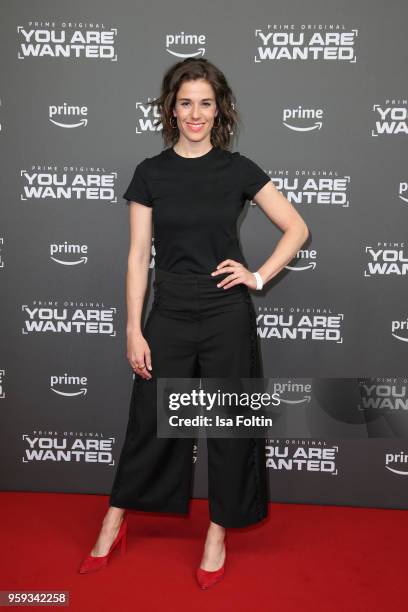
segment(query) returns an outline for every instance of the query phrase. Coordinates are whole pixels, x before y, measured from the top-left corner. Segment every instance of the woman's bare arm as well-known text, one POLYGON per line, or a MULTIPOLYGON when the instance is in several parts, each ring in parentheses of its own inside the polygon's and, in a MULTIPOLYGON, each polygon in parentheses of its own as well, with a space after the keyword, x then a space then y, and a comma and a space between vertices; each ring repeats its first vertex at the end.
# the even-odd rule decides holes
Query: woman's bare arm
POLYGON ((278 242, 272 254, 258 270, 263 280, 264 284, 277 275, 294 256, 309 236, 309 230, 304 220, 294 207, 280 191, 274 185, 271 180, 256 194, 253 200, 262 209, 272 222, 278 226, 284 233, 278 242))
POLYGON ((129 203, 130 211, 130 245, 128 257, 128 264, 126 278, 127 320, 127 334, 141 334, 141 318, 148 280, 148 276, 151 253, 152 227, 152 208, 146 206, 136 202, 129 203))

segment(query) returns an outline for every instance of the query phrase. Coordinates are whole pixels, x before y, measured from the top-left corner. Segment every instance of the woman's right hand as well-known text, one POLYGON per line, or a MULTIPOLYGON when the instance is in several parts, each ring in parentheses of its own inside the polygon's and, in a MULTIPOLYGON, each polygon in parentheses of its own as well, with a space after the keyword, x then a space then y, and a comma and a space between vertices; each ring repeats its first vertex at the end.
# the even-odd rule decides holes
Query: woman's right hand
POLYGON ((131 366, 135 373, 148 380, 152 378, 152 376, 149 371, 151 371, 151 352, 148 343, 140 332, 136 333, 128 333, 127 338, 127 358, 131 366))

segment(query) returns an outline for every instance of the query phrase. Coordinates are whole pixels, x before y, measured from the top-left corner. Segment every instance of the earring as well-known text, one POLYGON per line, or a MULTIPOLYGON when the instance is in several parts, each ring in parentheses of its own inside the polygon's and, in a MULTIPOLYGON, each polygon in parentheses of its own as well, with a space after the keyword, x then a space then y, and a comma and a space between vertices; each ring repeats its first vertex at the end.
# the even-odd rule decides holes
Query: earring
POLYGON ((218 120, 218 124, 214 124, 216 123, 214 121, 213 129, 216 129, 220 127, 221 122, 218 114, 217 116, 218 120))
POLYGON ((170 124, 173 129, 177 129, 177 120, 173 115, 170 120, 170 124), (176 121, 176 125, 173 124, 172 121, 174 118, 176 121))

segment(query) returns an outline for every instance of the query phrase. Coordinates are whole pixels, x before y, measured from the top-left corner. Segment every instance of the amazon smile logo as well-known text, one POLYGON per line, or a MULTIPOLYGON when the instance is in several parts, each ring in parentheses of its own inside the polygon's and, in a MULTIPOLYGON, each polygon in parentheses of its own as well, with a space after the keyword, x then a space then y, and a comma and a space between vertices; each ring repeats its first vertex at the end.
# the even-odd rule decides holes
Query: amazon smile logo
POLYGON ((310 270, 315 270, 317 264, 316 260, 317 254, 316 250, 301 249, 297 253, 291 264, 286 264, 285 268, 296 272, 310 270))
POLYGON ((403 201, 408 204, 408 181, 404 181, 399 183, 398 193, 398 197, 403 201))
POLYGON ((408 318, 404 320, 393 320, 391 323, 391 335, 396 339, 403 342, 408 342, 408 318))
POLYGON ((86 127, 88 123, 88 108, 85 106, 69 105, 65 102, 61 105, 49 105, 49 121, 58 127, 72 129, 70 128, 86 127))
POLYGON ((322 129, 323 121, 323 109, 317 108, 304 108, 300 106, 296 108, 287 108, 283 109, 282 120, 283 125, 289 129, 300 132, 304 132, 322 129))
POLYGON ((391 472, 400 475, 404 476, 408 476, 408 454, 403 452, 397 453, 386 453, 385 458, 385 468, 391 472))
POLYGON ((206 35, 202 34, 189 34, 182 32, 178 34, 166 34, 166 51, 173 56, 184 59, 190 57, 203 57, 205 53, 206 35), (189 51, 184 51, 182 47, 188 47, 189 51))
POLYGON ((61 244, 50 244, 50 258, 56 263, 67 266, 86 264, 88 260, 87 254, 88 254, 88 245, 70 244, 66 241, 61 244))
POLYGON ((88 391, 87 387, 88 381, 86 376, 70 375, 66 373, 62 375, 50 375, 50 390, 58 395, 69 398, 81 396, 85 396, 88 391))

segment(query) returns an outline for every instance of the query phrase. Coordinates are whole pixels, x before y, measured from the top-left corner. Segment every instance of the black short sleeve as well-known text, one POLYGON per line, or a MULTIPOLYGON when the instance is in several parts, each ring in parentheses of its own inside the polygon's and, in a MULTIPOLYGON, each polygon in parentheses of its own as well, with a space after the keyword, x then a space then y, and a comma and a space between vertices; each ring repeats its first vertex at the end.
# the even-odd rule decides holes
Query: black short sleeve
POLYGON ((246 199, 251 200, 262 187, 270 181, 270 177, 256 163, 244 155, 240 155, 241 163, 241 175, 243 195, 244 195, 246 199))
POLYGON ((137 202, 149 207, 152 207, 152 200, 149 188, 149 179, 146 170, 146 160, 144 160, 137 165, 130 183, 123 196, 127 201, 128 205, 132 201, 137 202))

